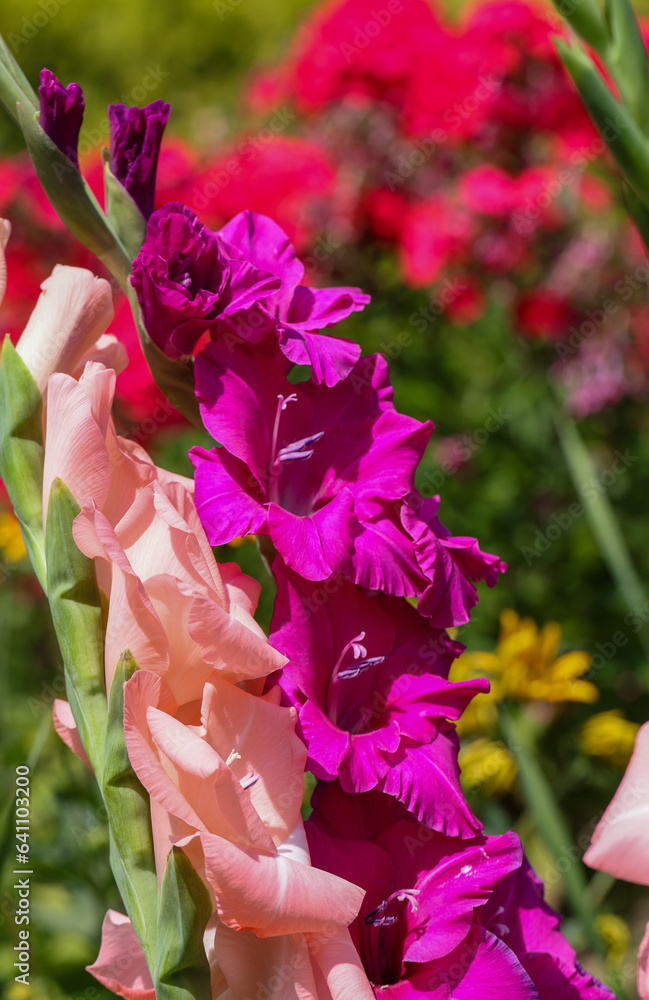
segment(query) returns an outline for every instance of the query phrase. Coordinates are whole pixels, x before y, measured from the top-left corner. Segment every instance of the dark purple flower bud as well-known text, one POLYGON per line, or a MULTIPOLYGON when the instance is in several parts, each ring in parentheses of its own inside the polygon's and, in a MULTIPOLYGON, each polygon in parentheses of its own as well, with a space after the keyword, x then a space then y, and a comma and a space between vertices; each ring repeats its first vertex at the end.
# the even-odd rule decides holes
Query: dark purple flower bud
POLYGON ((143 108, 131 107, 121 104, 109 105, 108 112, 110 127, 110 170, 125 188, 144 216, 148 220, 154 209, 156 176, 161 140, 172 108, 159 99, 143 108))
POLYGON ((78 153, 79 135, 83 118, 85 103, 82 90, 77 83, 71 83, 65 88, 52 72, 45 68, 41 72, 41 82, 39 88, 40 109, 39 114, 39 125, 48 136, 78 169, 79 168, 78 153))

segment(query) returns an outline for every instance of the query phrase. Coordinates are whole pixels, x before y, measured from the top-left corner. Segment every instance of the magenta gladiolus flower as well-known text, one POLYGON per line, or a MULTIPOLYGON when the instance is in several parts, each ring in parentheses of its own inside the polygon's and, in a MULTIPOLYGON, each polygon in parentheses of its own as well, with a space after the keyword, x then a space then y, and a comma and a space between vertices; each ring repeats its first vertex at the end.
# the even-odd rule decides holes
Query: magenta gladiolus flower
POLYGON ((72 82, 65 88, 50 70, 44 68, 41 72, 41 81, 38 89, 40 106, 39 115, 39 126, 78 169, 78 143, 85 105, 83 93, 78 84, 72 82))
POLYGON ((337 337, 322 336, 316 332, 335 324, 349 316, 351 312, 361 310, 371 299, 358 288, 346 287, 315 289, 301 285, 305 270, 286 234, 271 218, 245 210, 236 216, 218 232, 236 251, 237 256, 263 270, 275 274, 281 281, 279 288, 265 299, 260 301, 248 312, 228 315, 227 321, 244 340, 255 342, 270 333, 278 334, 280 351, 294 364, 310 364, 313 381, 331 386, 347 376, 360 356, 360 345, 337 337))
POLYGON ((273 334, 283 355, 293 363, 311 365, 313 380, 333 385, 348 375, 360 356, 360 346, 349 341, 320 335, 317 331, 341 321, 353 311, 362 309, 370 298, 355 288, 312 289, 300 284, 305 271, 284 231, 268 218, 248 211, 240 213, 216 234, 205 228, 188 208, 179 203, 171 203, 151 215, 145 243, 133 266, 133 279, 148 334, 169 357, 190 356, 202 334, 209 330, 213 340, 224 340, 229 346, 241 342, 258 343, 273 334))
MULTIPOLYGON (((486 984, 498 982, 498 997, 533 1000, 533 991, 517 991, 521 982, 527 987, 530 981, 522 968, 517 976, 516 962, 509 962, 476 925, 480 910, 488 901, 495 886, 520 866, 523 851, 515 833, 492 837, 479 836, 463 840, 436 833, 412 821, 398 803, 386 807, 386 797, 375 791, 360 795, 344 795, 337 784, 321 785, 313 795, 314 812, 306 824, 312 863, 344 878, 352 875, 366 892, 358 918, 350 926, 351 935, 376 994, 394 1000, 428 997, 478 1000, 485 995, 486 984), (483 970, 474 987, 480 985, 476 992, 449 991, 447 970, 461 957, 462 949, 495 952, 486 977, 483 970)), ((470 970, 476 958, 469 953, 463 969, 470 970)))
POLYGON ((412 821, 398 803, 386 804, 385 797, 374 791, 361 795, 345 795, 337 783, 320 784, 313 796, 314 811, 306 825, 312 863, 344 878, 354 878, 367 892, 360 912, 350 930, 368 976, 381 1000, 483 1000, 486 996, 519 1000, 615 1000, 610 990, 581 968, 572 949, 559 930, 560 918, 543 901, 542 886, 522 854, 521 844, 515 834, 458 840, 432 831, 412 821))
POLYGON ((110 170, 125 188, 147 220, 154 210, 156 176, 161 140, 172 107, 159 99, 143 108, 131 107, 121 104, 108 105, 108 114, 110 125, 110 170))
MULTIPOLYGON (((242 344, 211 343, 198 355, 195 372, 197 393, 205 426, 224 447, 210 451, 194 447, 190 454, 196 468, 197 506, 213 546, 250 532, 268 535, 287 565, 306 579, 323 580, 344 570, 352 555, 360 508, 366 517, 380 517, 386 505, 406 495, 412 487, 414 473, 432 428, 394 410, 386 361, 377 355, 359 361, 348 378, 332 387, 305 382, 293 385, 286 376, 288 362, 265 342, 252 349, 242 344)), ((384 555, 378 546, 366 556, 379 563, 384 555)))
POLYGON ((400 800, 421 822, 450 836, 472 836, 482 828, 467 805, 460 787, 455 728, 449 720, 457 720, 475 694, 488 690, 487 682, 448 682, 449 666, 464 647, 451 641, 444 631, 434 630, 404 599, 369 595, 349 582, 338 580, 327 595, 315 584, 301 579, 284 566, 279 558, 272 564, 278 587, 271 632, 272 645, 290 659, 278 679, 287 701, 299 710, 298 731, 310 751, 306 767, 321 779, 338 778, 346 792, 364 792, 375 787, 400 800))
POLYGON ((151 215, 143 248, 133 263, 132 282, 136 291, 146 329, 153 340, 172 359, 190 355, 202 334, 221 316, 250 307, 262 296, 279 287, 280 280, 268 272, 263 272, 243 260, 233 260, 231 252, 225 243, 198 220, 197 216, 181 203, 169 203, 151 215))

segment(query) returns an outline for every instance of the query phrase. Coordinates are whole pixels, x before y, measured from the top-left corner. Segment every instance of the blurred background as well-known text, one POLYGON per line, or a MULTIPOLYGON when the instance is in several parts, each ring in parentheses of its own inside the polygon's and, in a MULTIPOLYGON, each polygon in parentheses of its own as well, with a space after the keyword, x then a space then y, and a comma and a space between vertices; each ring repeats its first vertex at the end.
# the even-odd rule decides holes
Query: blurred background
MULTIPOLYGON (((492 591, 482 586, 473 621, 458 635, 470 652, 457 663, 457 678, 486 671, 495 687, 461 723, 463 777, 470 802, 491 833, 516 828, 584 964, 610 983, 620 997, 635 997, 635 951, 649 913, 647 893, 584 869, 580 857, 628 762, 637 728, 649 716, 649 434, 649 265, 647 253, 624 211, 612 162, 554 54, 552 36, 563 29, 552 8, 516 0, 433 8, 424 0, 349 0, 324 6, 298 0, 200 0, 97 3, 90 0, 2 0, 0 31, 34 85, 43 66, 83 86, 87 105, 80 147, 82 169, 101 198, 100 148, 107 140, 106 104, 168 101, 174 107, 160 164, 158 204, 181 199, 215 228, 246 207, 273 216, 291 235, 313 284, 360 285, 373 299, 339 332, 390 358, 397 408, 437 426, 418 481, 424 495, 441 494, 440 517, 453 534, 475 536, 510 567, 492 591), (548 825, 547 800, 560 819, 548 825)), ((64 694, 61 665, 43 597, 25 561, 16 522, 0 495, 0 743, 3 760, 0 980, 7 1000, 108 997, 83 968, 95 959, 106 906, 122 908, 110 874, 104 817, 92 777, 51 731, 51 702, 64 694), (32 766, 32 984, 14 984, 11 800, 16 764, 32 766)), ((4 114, 0 118, 0 215, 12 220, 8 292, 0 313, 0 334, 17 338, 38 296, 39 285, 57 262, 98 267, 58 224, 25 160, 18 131, 4 114)), ((132 362, 117 384, 119 428, 153 453, 158 463, 192 473, 185 453, 199 439, 161 399, 148 378, 126 305, 117 297, 114 331, 127 343, 132 362)), ((273 590, 250 539, 216 552, 221 561, 237 560, 265 585, 259 618, 268 627, 273 590)))

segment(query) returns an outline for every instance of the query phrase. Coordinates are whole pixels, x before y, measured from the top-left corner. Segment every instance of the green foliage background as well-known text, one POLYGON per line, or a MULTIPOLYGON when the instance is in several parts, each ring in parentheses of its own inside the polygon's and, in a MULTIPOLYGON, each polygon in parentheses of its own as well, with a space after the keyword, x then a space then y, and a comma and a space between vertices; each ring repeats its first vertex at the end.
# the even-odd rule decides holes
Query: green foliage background
MULTIPOLYGON (((86 100, 85 128, 100 128, 108 103, 120 101, 142 83, 151 66, 166 74, 149 100, 161 98, 173 104, 172 128, 197 139, 214 141, 229 121, 236 123, 241 78, 254 66, 275 59, 310 4, 308 0, 282 0, 271 4, 262 0, 184 0, 111 0, 110 4, 86 0, 4 0, 0 8, 0 31, 30 79, 37 82, 41 68, 48 66, 66 83, 74 80, 82 83, 86 100)), ((8 127, 3 117, 0 127, 0 146, 18 146, 19 134, 8 127)))

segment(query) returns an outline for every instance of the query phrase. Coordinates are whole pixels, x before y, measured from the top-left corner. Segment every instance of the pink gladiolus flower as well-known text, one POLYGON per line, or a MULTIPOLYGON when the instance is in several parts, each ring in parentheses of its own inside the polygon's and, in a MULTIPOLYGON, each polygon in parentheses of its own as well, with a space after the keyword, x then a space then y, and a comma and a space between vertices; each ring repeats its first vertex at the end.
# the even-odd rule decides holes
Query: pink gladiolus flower
POLYGON ((128 646, 140 666, 164 675, 177 701, 184 704, 201 697, 204 683, 218 670, 234 683, 261 677, 282 666, 286 659, 270 647, 263 632, 253 619, 260 586, 242 573, 236 564, 217 566, 198 517, 190 489, 183 483, 154 479, 140 491, 124 514, 112 522, 93 497, 86 501, 73 529, 76 542, 86 555, 97 560, 99 583, 110 600, 106 630, 106 667, 108 684, 123 650, 128 646))
POLYGON ((619 787, 593 834, 591 844, 584 856, 584 861, 592 867, 605 871, 617 878, 649 886, 649 844, 646 833, 649 816, 649 723, 645 723, 638 732, 632 758, 619 787))
MULTIPOLYGON (((216 671, 204 686, 202 700, 179 706, 165 680, 148 670, 139 670, 125 686, 125 734, 131 762, 152 799, 152 820, 159 877, 172 843, 183 847, 209 888, 215 910, 205 933, 206 950, 213 969, 212 996, 241 1000, 254 995, 271 970, 286 969, 285 993, 315 1000, 371 1000, 373 994, 346 929, 360 909, 364 891, 341 878, 311 867, 300 812, 306 751, 295 733, 296 710, 280 707, 274 694, 258 697, 229 682, 216 671)), ((131 927, 123 916, 109 911, 104 924, 101 954, 90 970, 102 983, 128 1000, 150 1000, 152 984, 131 927), (119 956, 126 951, 132 957, 127 970, 120 967, 119 956)))
MULTIPOLYGON (((617 878, 643 885, 649 886, 649 843, 647 839, 647 824, 649 820, 649 723, 645 723, 638 732, 633 755, 620 785, 593 834, 591 844, 584 856, 584 860, 589 866, 607 872, 617 878)), ((641 1000, 649 1000, 649 924, 639 948, 638 990, 641 1000)))
POLYGON ((78 380, 60 371, 51 376, 47 384, 48 400, 46 417, 43 504, 46 510, 52 481, 59 477, 67 485, 80 506, 89 498, 114 521, 119 520, 133 502, 138 491, 155 479, 179 480, 190 486, 191 481, 156 468, 143 449, 133 442, 117 436, 110 414, 115 390, 115 371, 96 361, 89 361, 78 380))

